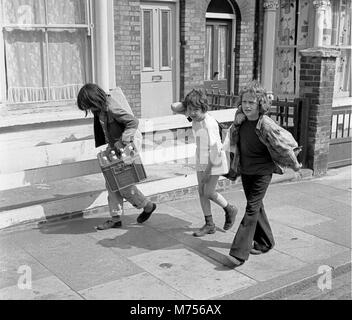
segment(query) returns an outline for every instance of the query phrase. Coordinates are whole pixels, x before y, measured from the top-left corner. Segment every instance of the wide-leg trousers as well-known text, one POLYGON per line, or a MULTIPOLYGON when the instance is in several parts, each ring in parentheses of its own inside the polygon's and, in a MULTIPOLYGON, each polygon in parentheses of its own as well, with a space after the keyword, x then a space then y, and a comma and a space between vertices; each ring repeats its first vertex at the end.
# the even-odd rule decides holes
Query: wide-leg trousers
POLYGON ((272 178, 272 174, 267 175, 241 175, 242 183, 247 201, 246 210, 245 214, 237 231, 230 250, 230 255, 243 260, 247 260, 248 258, 254 242, 260 247, 264 249, 271 249, 275 244, 271 228, 264 209, 263 200, 272 178))

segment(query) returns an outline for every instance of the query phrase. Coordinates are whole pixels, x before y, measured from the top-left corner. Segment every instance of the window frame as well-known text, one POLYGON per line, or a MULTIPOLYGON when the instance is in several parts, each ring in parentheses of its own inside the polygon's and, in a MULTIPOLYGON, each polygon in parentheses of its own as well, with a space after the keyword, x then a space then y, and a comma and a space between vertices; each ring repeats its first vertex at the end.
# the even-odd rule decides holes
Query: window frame
POLYGON ((7 75, 6 64, 5 45, 4 32, 7 30, 31 30, 36 31, 43 30, 45 39, 43 43, 45 52, 46 59, 44 59, 43 63, 45 67, 46 88, 50 89, 50 85, 49 52, 49 33, 53 30, 86 30, 87 37, 86 46, 87 52, 86 67, 88 78, 85 80, 94 79, 94 70, 93 29, 94 26, 93 21, 93 9, 92 0, 84 0, 85 8, 85 19, 86 23, 74 24, 52 24, 48 22, 48 5, 47 0, 43 0, 45 8, 45 23, 35 24, 23 24, 5 23, 4 0, 0 0, 0 6, 2 14, 0 16, 0 77, 1 82, 0 87, 0 104, 17 105, 22 105, 37 103, 45 104, 57 101, 62 102, 75 100, 73 99, 64 99, 56 100, 49 97, 45 100, 35 101, 27 101, 11 102, 8 100, 7 75))
MULTIPOLYGON (((352 16, 350 12, 350 21, 349 30, 345 30, 350 32, 349 41, 350 43, 345 44, 341 43, 341 14, 342 0, 330 0, 330 4, 332 19, 331 23, 333 28, 333 17, 334 15, 332 1, 339 1, 339 11, 337 23, 336 39, 334 44, 324 44, 324 46, 341 52, 343 49, 348 55, 349 50, 350 60, 350 68, 349 72, 351 72, 352 48, 351 49, 352 43, 352 16)), ((336 60, 336 65, 334 85, 334 92, 333 94, 334 98, 348 98, 352 97, 352 86, 351 75, 350 73, 349 86, 345 91, 338 88, 339 83, 338 81, 338 70, 341 57, 341 53, 336 60)), ((346 0, 346 14, 348 11, 348 0, 346 0)), ((347 67, 345 72, 348 72, 347 67)), ((350 6, 351 8, 351 3, 350 6)))

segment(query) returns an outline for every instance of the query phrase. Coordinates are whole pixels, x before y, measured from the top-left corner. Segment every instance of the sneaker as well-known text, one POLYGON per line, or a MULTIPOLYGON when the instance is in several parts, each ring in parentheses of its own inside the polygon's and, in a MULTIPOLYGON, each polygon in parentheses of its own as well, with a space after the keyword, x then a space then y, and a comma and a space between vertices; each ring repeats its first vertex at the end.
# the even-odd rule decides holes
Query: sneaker
POLYGON ((153 203, 153 208, 150 213, 149 211, 147 214, 147 212, 143 210, 143 212, 137 217, 137 221, 138 223, 142 223, 148 220, 153 212, 155 211, 156 207, 157 207, 155 203, 153 203))
POLYGON ((122 224, 121 220, 117 221, 112 220, 108 220, 104 222, 104 223, 97 226, 96 227, 97 230, 104 230, 112 228, 118 228, 122 226, 122 224))
POLYGON ((215 224, 209 225, 210 224, 205 224, 204 226, 197 231, 193 233, 193 236, 197 237, 201 237, 207 234, 214 234, 216 231, 215 224))
POLYGON ((235 221, 235 217, 236 217, 238 211, 237 207, 230 205, 229 205, 227 209, 226 211, 225 209, 225 223, 223 229, 226 230, 230 230, 233 225, 235 221))

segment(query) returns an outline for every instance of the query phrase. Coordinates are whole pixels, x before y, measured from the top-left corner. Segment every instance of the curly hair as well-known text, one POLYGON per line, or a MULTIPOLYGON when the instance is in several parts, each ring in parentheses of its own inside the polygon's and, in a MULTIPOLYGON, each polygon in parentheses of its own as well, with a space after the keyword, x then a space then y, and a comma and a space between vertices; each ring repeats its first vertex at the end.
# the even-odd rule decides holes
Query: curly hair
POLYGON ((107 96, 104 90, 96 84, 88 83, 83 86, 80 90, 77 97, 77 104, 79 109, 83 111, 85 111, 87 117, 89 111, 96 112, 98 111, 96 110, 101 110, 106 107, 107 101, 107 96))
POLYGON ((187 106, 191 106, 196 109, 199 109, 204 113, 208 111, 209 107, 207 98, 205 94, 202 90, 198 89, 192 89, 186 96, 182 103, 187 109, 187 106))
POLYGON ((240 111, 242 111, 242 99, 244 94, 247 93, 253 94, 256 98, 258 103, 258 108, 260 116, 261 115, 267 114, 270 110, 270 108, 271 104, 269 99, 268 98, 266 91, 261 85, 258 81, 252 81, 240 90, 238 103, 237 106, 240 111))

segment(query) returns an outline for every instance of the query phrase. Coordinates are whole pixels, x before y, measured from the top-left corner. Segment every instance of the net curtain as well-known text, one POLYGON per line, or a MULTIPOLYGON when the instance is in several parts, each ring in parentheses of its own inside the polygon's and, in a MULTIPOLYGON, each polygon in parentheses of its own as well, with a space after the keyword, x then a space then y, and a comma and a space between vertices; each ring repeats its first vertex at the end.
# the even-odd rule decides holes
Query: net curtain
MULTIPOLYGON (((87 47, 86 43, 87 33, 86 29, 47 29, 34 27, 30 28, 5 27, 4 33, 7 79, 8 98, 9 102, 25 102, 55 100, 74 99, 80 87, 86 82, 87 74, 87 47), (46 42, 46 31, 48 39, 48 48, 46 42)), ((72 24, 85 23, 85 1, 75 0, 46 0, 48 11, 45 18, 45 5, 44 0, 3 0, 3 5, 5 25, 14 24, 49 24, 72 24)))

